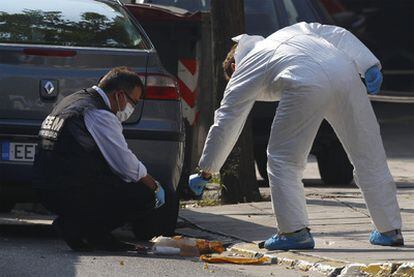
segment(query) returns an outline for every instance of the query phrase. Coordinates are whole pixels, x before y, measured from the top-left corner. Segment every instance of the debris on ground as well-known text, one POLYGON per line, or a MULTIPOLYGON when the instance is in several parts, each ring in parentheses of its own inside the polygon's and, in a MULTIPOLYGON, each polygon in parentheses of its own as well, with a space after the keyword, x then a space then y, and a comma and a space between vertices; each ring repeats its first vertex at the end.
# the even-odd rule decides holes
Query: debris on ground
POLYGON ((224 252, 225 249, 222 243, 218 241, 210 241, 203 239, 199 239, 183 237, 182 236, 166 237, 161 236, 152 240, 153 244, 152 251, 154 254, 167 255, 178 255, 188 257, 198 257, 203 254, 220 253, 224 252))
MULTIPOLYGON (((270 264, 272 260, 262 254, 254 256, 248 253, 237 253, 226 250, 221 241, 211 241, 204 239, 200 239, 180 236, 168 237, 160 236, 151 240, 152 247, 147 247, 140 249, 137 248, 138 253, 154 255, 163 255, 189 257, 199 257, 201 262, 210 263, 221 263, 244 264, 244 265, 251 264, 270 264)), ((207 264, 204 266, 208 268, 207 264)))
POLYGON ((201 261, 209 263, 226 263, 239 264, 248 265, 248 264, 252 265, 256 265, 268 263, 271 263, 271 260, 263 255, 258 257, 249 257, 239 253, 223 252, 225 253, 217 254, 209 254, 201 255, 200 258, 201 261))

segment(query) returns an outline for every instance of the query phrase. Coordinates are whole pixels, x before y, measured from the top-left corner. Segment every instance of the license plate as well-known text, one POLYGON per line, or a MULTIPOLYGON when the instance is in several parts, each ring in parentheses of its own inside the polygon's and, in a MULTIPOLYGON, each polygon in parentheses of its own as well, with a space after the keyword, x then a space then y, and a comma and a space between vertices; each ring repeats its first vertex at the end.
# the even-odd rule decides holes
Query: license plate
POLYGON ((1 142, 2 149, 1 158, 1 159, 5 161, 12 161, 29 162, 33 162, 34 160, 36 149, 37 144, 33 143, 6 142, 5 141, 1 142))

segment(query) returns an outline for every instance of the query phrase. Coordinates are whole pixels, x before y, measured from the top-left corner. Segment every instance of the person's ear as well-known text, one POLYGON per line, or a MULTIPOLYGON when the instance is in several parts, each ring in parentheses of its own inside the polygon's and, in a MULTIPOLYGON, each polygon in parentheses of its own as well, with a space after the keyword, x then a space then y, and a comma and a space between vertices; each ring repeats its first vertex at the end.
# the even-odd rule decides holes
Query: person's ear
POLYGON ((122 103, 124 99, 124 96, 122 91, 120 90, 119 90, 115 92, 115 96, 118 100, 121 104, 122 103))
POLYGON ((235 63, 231 63, 231 67, 233 71, 234 72, 236 68, 236 64, 235 63))
POLYGON ((123 110, 127 102, 127 99, 126 101, 125 96, 122 90, 119 90, 114 92, 114 100, 118 102, 116 102, 117 107, 119 110, 123 110))

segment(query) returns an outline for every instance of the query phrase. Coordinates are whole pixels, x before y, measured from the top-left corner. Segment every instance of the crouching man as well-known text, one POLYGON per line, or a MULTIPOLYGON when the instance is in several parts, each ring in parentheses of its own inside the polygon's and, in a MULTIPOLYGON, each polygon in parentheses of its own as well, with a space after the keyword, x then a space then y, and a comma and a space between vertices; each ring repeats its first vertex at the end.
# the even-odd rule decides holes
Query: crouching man
POLYGON ((144 88, 138 75, 124 67, 119 67, 111 70, 103 77, 97 86, 74 93, 62 99, 44 121, 39 134, 38 152, 34 164, 35 177, 33 186, 42 204, 58 216, 53 223, 61 236, 72 249, 77 251, 92 250, 101 250, 114 251, 133 250, 134 246, 117 240, 110 232, 130 221, 134 227, 134 232, 138 239, 148 239, 157 235, 173 235, 178 213, 178 199, 173 188, 159 183, 148 174, 145 166, 129 149, 122 131, 122 122, 129 118, 142 95, 144 88))

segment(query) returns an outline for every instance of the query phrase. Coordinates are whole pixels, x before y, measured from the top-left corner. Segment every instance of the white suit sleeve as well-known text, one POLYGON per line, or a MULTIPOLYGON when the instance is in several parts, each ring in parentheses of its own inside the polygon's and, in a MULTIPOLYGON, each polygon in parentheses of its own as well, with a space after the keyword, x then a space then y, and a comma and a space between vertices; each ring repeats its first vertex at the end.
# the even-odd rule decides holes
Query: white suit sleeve
MULTIPOLYGON (((349 56, 355 63, 357 67, 359 73, 363 78, 367 69, 375 65, 377 65, 381 68, 380 62, 370 50, 356 37, 350 32, 343 28, 335 26, 328 25, 324 25, 317 23, 306 24, 310 27, 311 31, 327 40, 337 48, 341 50, 349 56)), ((305 24, 307 23, 298 23, 301 24, 305 24)))
POLYGON ((85 112, 84 119, 86 127, 92 136, 101 152, 113 171, 122 178, 125 182, 136 182, 143 177, 147 175, 147 169, 137 158, 128 147, 125 137, 123 136, 121 124, 115 115, 105 110, 92 109, 85 112))
POLYGON ((208 134, 201 159, 198 166, 203 170, 212 173, 217 173, 220 169, 234 146, 243 128, 249 113, 257 97, 263 88, 263 80, 266 73, 266 66, 269 59, 267 54, 256 54, 245 58, 240 65, 236 65, 236 70, 228 83, 220 106, 215 113, 214 123, 211 127, 208 134))

